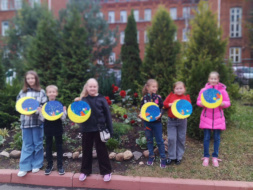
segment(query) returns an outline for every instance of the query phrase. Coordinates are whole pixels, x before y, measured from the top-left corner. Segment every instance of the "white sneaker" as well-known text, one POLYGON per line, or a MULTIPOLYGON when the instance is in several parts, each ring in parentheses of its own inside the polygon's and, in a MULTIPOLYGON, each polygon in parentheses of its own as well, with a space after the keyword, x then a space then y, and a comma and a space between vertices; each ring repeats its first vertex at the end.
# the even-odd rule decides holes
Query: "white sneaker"
POLYGON ((27 171, 19 171, 17 175, 18 177, 22 177, 26 175, 27 173, 27 171))
POLYGON ((34 168, 33 170, 32 168, 32 173, 36 173, 40 171, 40 169, 38 168, 34 168))

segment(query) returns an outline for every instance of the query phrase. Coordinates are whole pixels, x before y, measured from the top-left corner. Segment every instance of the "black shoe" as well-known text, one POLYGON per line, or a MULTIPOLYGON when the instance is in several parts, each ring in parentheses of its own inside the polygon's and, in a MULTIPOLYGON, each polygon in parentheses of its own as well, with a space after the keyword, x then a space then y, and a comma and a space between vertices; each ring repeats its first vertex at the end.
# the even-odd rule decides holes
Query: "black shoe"
POLYGON ((174 160, 168 158, 166 161, 166 165, 171 165, 174 160))
POLYGON ((181 160, 176 160, 175 163, 176 165, 180 165, 181 164, 181 160))
POLYGON ((52 171, 53 170, 53 166, 47 166, 45 171, 45 175, 49 175, 52 171))
POLYGON ((65 173, 64 169, 62 168, 64 167, 62 167, 58 169, 59 175, 64 175, 65 173))

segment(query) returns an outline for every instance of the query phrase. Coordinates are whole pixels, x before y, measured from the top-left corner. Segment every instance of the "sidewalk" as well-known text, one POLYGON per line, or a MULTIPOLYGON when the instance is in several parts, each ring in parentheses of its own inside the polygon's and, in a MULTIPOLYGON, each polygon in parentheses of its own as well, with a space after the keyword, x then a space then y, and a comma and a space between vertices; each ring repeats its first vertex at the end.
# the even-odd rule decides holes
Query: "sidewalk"
POLYGON ((30 172, 23 178, 17 177, 18 170, 0 169, 0 183, 11 183, 24 184, 44 186, 67 187, 99 188, 108 189, 136 190, 153 190, 157 189, 162 190, 253 190, 253 182, 226 181, 199 180, 193 179, 184 179, 162 178, 142 177, 122 176, 116 175, 112 175, 112 180, 109 182, 104 182, 102 176, 98 175, 92 175, 88 177, 83 183, 78 180, 79 175, 77 172, 76 174, 68 172, 65 175, 61 176, 55 171, 48 176, 44 175, 44 170, 34 174, 30 172))

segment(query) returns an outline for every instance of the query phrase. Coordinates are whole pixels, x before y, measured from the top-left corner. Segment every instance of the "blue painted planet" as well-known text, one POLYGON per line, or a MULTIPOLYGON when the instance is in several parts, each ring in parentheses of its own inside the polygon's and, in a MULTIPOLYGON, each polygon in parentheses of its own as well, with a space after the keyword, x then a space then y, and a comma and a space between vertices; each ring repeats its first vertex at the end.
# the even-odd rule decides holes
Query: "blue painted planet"
POLYGON ((50 101, 46 104, 45 108, 45 112, 50 116, 55 116, 60 115, 63 111, 63 105, 58 101, 50 101))
POLYGON ((179 100, 176 104, 176 108, 179 113, 184 116, 186 116, 191 115, 192 111, 192 106, 190 102, 186 100, 180 99, 182 100, 179 100))
POLYGON ((73 102, 71 105, 71 109, 73 113, 79 116, 84 116, 89 113, 90 108, 89 104, 83 101, 76 101, 78 102, 73 102))
POLYGON ((28 99, 24 100, 24 102, 20 105, 22 105, 22 109, 26 111, 33 111, 37 110, 37 109, 39 106, 39 102, 37 100, 33 99, 28 99))

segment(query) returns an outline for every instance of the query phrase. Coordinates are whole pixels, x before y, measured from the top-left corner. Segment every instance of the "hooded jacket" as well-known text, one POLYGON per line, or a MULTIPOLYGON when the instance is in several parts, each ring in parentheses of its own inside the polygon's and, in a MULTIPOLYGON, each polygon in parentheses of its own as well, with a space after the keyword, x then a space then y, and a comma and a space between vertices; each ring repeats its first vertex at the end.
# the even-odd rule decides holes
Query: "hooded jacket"
POLYGON ((229 96, 226 90, 226 86, 224 84, 220 83, 217 83, 219 84, 213 86, 208 83, 207 83, 204 88, 200 90, 197 100, 197 105, 204 108, 203 109, 200 118, 200 123, 199 128, 204 129, 212 129, 225 130, 226 128, 225 118, 224 115, 223 108, 227 108, 231 105, 230 102, 229 96), (224 106, 220 106, 216 108, 213 109, 204 107, 200 105, 201 101, 201 94, 206 90, 210 88, 213 88, 217 90, 219 90, 223 97, 222 103, 224 103, 224 106))

